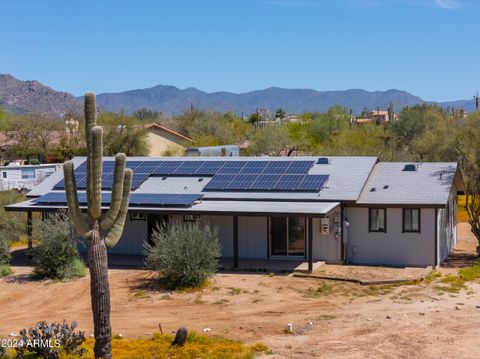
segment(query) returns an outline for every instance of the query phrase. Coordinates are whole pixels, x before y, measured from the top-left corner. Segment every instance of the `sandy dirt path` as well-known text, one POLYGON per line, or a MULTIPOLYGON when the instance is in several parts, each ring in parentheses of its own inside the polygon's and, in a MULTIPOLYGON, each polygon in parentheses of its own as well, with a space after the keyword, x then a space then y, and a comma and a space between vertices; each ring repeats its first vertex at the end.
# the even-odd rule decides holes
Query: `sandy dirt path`
MULTIPOLYGON (((185 324, 190 330, 202 331, 206 327, 211 329, 208 335, 219 335, 248 342, 264 342, 274 353, 266 358, 480 358, 480 283, 470 283, 468 289, 455 294, 436 290, 433 285, 420 284, 390 288, 377 287, 374 291, 356 284, 260 274, 219 274, 210 287, 196 292, 172 293, 152 290, 153 273, 141 270, 109 270, 112 298, 112 321, 114 333, 121 333, 126 337, 146 337, 157 330, 160 322, 164 332, 170 332, 185 324), (283 331, 288 323, 293 323, 294 334, 287 334, 283 331), (327 292, 314 292, 323 282, 327 285, 327 292)), ((34 281, 28 278, 31 267, 14 267, 16 274, 0 279, 0 338, 41 320, 56 321, 77 321, 81 329, 86 330, 88 336, 92 331, 88 277, 71 282, 34 281)), ((441 271, 454 271, 455 261, 441 271)))

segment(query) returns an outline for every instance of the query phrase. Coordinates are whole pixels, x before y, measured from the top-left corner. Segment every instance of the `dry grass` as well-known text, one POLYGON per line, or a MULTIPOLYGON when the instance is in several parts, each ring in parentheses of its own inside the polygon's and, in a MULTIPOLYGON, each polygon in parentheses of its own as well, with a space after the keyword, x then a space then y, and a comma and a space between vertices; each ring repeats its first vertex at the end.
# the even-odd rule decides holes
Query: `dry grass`
POLYGON ((458 206, 458 218, 457 216, 458 222, 468 222, 468 214, 465 208, 466 199, 465 195, 459 195, 457 199, 458 203, 457 208, 458 206))

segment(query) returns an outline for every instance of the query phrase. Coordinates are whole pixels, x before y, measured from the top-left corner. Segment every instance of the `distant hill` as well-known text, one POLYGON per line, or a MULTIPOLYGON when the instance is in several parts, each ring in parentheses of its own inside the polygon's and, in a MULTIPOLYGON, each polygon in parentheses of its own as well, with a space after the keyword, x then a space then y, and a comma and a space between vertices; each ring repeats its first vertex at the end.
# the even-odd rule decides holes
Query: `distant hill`
POLYGON ((207 93, 194 88, 189 88, 182 90, 172 86, 159 85, 148 89, 134 90, 118 93, 105 93, 98 95, 97 102, 99 106, 110 111, 124 110, 132 113, 135 109, 144 108, 163 112, 166 114, 179 113, 189 109, 191 104, 198 109, 216 111, 231 111, 248 114, 255 112, 257 108, 264 107, 274 111, 280 107, 288 113, 315 112, 324 111, 334 105, 341 105, 351 109, 355 113, 361 112, 365 107, 372 109, 379 107, 386 108, 391 100, 396 109, 425 102, 420 98, 404 91, 394 90, 370 92, 358 89, 342 91, 327 91, 323 92, 307 89, 286 89, 273 87, 261 90, 237 94, 229 92, 219 92, 207 93))
MULTIPOLYGON (((353 110, 354 115, 365 109, 386 108, 391 101, 396 112, 405 107, 423 103, 431 103, 407 92, 399 90, 375 91, 371 92, 359 89, 340 91, 319 91, 308 89, 286 89, 275 87, 243 93, 219 92, 208 93, 194 88, 180 89, 174 86, 159 85, 150 88, 133 90, 117 93, 102 93, 97 95, 97 104, 101 110, 118 111, 123 110, 130 114, 138 109, 143 108, 162 112, 169 117, 173 113, 178 115, 193 106, 198 109, 213 111, 231 111, 247 115, 254 112, 258 108, 268 108, 273 112, 280 107, 288 113, 319 112, 327 110, 331 106, 340 105, 353 110)), ((9 111, 21 114, 32 112, 50 113, 58 116, 70 111, 80 109, 83 98, 76 98, 72 95, 64 92, 58 92, 36 81, 21 81, 10 75, 0 75, 0 106, 9 111)), ((464 108, 470 111, 473 110, 473 101, 461 100, 441 103, 437 104, 446 107, 464 108)))
POLYGON ((0 74, 0 106, 8 111, 19 114, 25 114, 33 112, 38 112, 44 114, 48 114, 60 117, 66 113, 72 111, 76 111, 80 108, 81 104, 72 94, 56 91, 36 81, 21 81, 8 74, 0 74))
MULTIPOLYGON (((253 113, 258 108, 269 108, 272 112, 281 107, 288 113, 315 112, 326 111, 330 106, 339 105, 351 109, 355 115, 361 112, 366 108, 373 109, 379 107, 385 109, 392 102, 397 113, 405 107, 428 102, 407 92, 399 90, 375 91, 371 92, 359 89, 340 91, 319 91, 308 89, 286 89, 274 87, 245 93, 218 92, 208 93, 195 88, 179 89, 173 86, 158 85, 150 88, 133 90, 117 93, 102 93, 97 96, 97 105, 109 111, 118 111, 123 110, 130 113, 140 108, 145 108, 165 113, 166 115, 177 114, 189 109, 192 104, 196 109, 215 111, 230 111, 247 114, 253 113)), ((438 104, 445 107, 465 108, 473 111, 473 102, 464 100, 438 104)))

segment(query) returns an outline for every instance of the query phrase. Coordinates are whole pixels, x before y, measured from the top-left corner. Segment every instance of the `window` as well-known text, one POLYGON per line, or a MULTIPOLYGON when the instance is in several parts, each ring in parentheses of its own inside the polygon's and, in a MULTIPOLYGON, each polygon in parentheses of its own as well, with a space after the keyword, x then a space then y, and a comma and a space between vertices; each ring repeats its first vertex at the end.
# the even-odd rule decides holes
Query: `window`
POLYGON ((420 232, 420 209, 403 209, 403 232, 420 232))
POLYGON ((369 231, 372 232, 386 232, 386 209, 370 208, 369 211, 369 231))
POLYGON ((137 212, 133 213, 130 213, 130 220, 133 221, 145 221, 146 219, 146 214, 142 212, 137 212))
POLYGON ((5 179, 7 178, 7 172, 2 172, 2 178, 5 179))
POLYGON ((22 179, 34 179, 35 177, 35 169, 33 168, 26 168, 21 170, 22 179))

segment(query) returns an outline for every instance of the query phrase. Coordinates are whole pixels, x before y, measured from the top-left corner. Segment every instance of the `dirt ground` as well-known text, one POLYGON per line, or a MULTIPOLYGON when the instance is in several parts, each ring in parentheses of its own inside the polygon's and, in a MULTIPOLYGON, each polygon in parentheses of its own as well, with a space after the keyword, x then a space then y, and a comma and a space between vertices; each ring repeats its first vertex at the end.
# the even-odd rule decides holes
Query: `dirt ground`
MULTIPOLYGON (((267 358, 480 358, 480 283, 469 283, 468 288, 458 293, 439 291, 432 285, 425 284, 391 287, 383 286, 367 287, 356 284, 286 276, 271 276, 264 274, 218 274, 210 287, 194 292, 161 292, 152 287, 154 275, 147 270, 110 270, 110 280, 112 296, 112 325, 115 334, 121 333, 126 337, 146 337, 159 330, 160 323, 164 332, 171 332, 184 325, 191 330, 201 331, 210 327, 209 335, 219 335, 248 342, 262 342, 272 350, 273 354, 264 354, 267 358), (289 322, 293 325, 293 335, 283 332, 289 322)), ((77 321, 80 328, 87 331, 87 335, 92 333, 88 277, 71 282, 34 281, 28 278, 31 267, 14 267, 16 274, 0 279, 0 338, 32 325, 38 320, 59 321, 77 321)), ((456 252, 440 271, 451 273, 471 262, 476 242, 465 224, 459 224, 459 237, 464 239, 456 252)))

